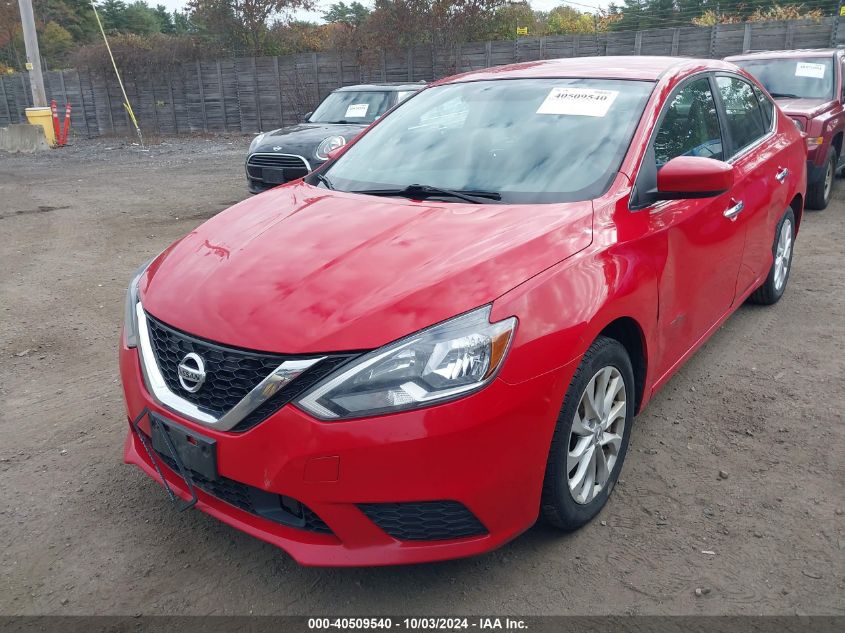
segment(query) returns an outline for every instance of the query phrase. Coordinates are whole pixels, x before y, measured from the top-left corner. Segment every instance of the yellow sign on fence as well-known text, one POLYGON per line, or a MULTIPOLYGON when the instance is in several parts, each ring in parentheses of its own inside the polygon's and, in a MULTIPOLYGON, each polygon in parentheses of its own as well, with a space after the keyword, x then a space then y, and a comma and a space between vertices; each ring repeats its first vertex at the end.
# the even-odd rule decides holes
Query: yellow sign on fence
POLYGON ((845 6, 841 6, 839 11, 839 15, 845 17, 845 6))
POLYGON ((528 27, 521 27, 517 26, 516 31, 517 36, 527 36, 528 34, 528 27))

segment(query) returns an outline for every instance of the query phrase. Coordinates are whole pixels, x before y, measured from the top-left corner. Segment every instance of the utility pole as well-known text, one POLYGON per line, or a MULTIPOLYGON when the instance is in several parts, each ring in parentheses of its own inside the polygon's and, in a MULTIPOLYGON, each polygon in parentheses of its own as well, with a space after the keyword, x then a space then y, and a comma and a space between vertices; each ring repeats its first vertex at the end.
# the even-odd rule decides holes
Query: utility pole
POLYGON ((27 59, 26 66, 30 76, 33 101, 34 107, 47 107, 47 103, 43 77, 32 3, 32 0, 18 0, 27 59))

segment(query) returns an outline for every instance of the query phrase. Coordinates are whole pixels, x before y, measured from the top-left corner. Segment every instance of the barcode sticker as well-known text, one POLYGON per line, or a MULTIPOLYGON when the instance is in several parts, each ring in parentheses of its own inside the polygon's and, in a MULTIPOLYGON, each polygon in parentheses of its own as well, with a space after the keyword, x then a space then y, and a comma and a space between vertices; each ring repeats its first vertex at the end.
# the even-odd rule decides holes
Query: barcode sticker
POLYGON ((345 117, 348 118, 364 117, 367 113, 369 104, 364 103, 362 104, 353 104, 349 105, 346 111, 345 117))
POLYGON ((795 76, 800 77, 818 78, 819 79, 824 78, 826 67, 824 64, 802 62, 798 62, 796 66, 795 76))
POLYGON ((604 117, 620 92, 612 90, 571 88, 553 88, 536 112, 538 114, 566 115, 600 117, 604 117))

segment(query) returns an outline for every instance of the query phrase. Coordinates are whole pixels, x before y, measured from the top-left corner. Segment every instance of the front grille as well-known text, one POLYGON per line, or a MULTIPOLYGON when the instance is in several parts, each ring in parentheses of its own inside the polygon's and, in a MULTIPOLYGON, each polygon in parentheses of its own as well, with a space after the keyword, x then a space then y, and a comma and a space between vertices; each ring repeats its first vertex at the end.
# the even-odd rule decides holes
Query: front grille
MULTIPOLYGON (((148 327, 153 350, 158 366, 170 391, 194 404, 202 410, 218 418, 231 409, 284 361, 294 359, 289 356, 256 352, 223 346, 188 335, 167 325, 147 314, 148 327), (197 353, 205 362, 206 378, 201 390, 193 394, 182 388, 178 375, 178 365, 189 352, 197 353)), ((230 430, 242 432, 254 427, 356 354, 336 354, 327 357, 304 372, 263 403, 230 430)))
MULTIPOLYGON (((334 534, 324 521, 306 505, 290 497, 275 494, 220 476, 215 480, 211 480, 196 471, 188 469, 194 485, 208 494, 244 511, 284 525, 322 534, 334 534)), ((170 456, 156 450, 156 454, 174 473, 179 474, 178 466, 170 456)), ((151 440, 145 435, 147 442, 152 446, 151 440)))
POLYGON ((424 541, 455 539, 486 534, 487 530, 475 516, 462 504, 456 501, 430 501, 425 502, 391 503, 374 503, 358 504, 359 509, 371 520, 389 535, 397 540, 424 541))
POLYGON ((248 157, 246 166, 248 174, 251 178, 264 180, 264 167, 284 170, 284 177, 285 181, 290 181, 303 177, 309 173, 309 166, 303 158, 292 155, 270 154, 253 154, 248 157))
POLYGON ((169 389, 207 412, 218 417, 233 407, 287 358, 283 356, 252 352, 220 346, 188 335, 170 327, 148 315, 148 324, 153 350, 160 370, 169 389), (178 365, 189 352, 197 353, 205 362, 206 378, 201 389, 194 394, 182 388, 178 375, 178 365))

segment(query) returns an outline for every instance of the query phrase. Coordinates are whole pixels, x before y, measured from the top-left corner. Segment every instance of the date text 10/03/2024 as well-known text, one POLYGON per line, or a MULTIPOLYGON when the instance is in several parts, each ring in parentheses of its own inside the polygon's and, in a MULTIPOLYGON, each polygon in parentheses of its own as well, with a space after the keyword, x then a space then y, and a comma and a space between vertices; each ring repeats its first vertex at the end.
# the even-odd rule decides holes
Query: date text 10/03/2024
POLYGON ((308 618, 308 630, 327 630, 331 629, 350 630, 392 630, 478 630, 482 631, 497 630, 523 630, 528 628, 526 622, 520 618, 480 617, 469 618, 465 617, 450 618, 446 617, 412 617, 395 620, 391 618, 378 618, 355 617, 351 618, 308 618))

